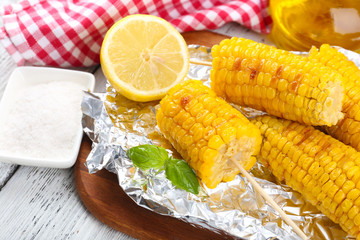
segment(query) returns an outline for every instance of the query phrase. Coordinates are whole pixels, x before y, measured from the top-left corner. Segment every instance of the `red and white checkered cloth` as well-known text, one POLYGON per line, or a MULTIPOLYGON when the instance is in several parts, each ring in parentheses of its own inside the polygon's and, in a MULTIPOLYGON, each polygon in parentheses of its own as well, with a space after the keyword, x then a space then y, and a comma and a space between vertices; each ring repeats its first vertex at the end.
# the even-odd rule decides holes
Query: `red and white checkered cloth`
POLYGON ((72 66, 90 66, 99 63, 99 54, 102 41, 107 30, 118 20, 125 16, 136 13, 156 15, 167 20, 181 32, 217 28, 228 22, 237 22, 253 30, 264 33, 268 33, 271 20, 266 10, 267 6, 267 0, 26 0, 19 3, 0 8, 0 15, 4 24, 0 27, 0 40, 17 64, 43 65, 67 67, 72 66))

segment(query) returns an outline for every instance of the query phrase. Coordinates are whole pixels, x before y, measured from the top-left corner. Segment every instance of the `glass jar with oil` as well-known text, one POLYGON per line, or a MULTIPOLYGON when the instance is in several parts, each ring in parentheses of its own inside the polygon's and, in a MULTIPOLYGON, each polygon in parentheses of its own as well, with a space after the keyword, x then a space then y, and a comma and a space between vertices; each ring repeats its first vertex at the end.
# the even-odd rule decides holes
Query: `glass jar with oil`
POLYGON ((295 50, 308 51, 313 46, 319 47, 323 43, 327 43, 331 45, 343 47, 350 50, 360 52, 360 0, 270 0, 270 11, 273 21, 273 25, 270 36, 274 43, 280 48, 288 50, 295 50))

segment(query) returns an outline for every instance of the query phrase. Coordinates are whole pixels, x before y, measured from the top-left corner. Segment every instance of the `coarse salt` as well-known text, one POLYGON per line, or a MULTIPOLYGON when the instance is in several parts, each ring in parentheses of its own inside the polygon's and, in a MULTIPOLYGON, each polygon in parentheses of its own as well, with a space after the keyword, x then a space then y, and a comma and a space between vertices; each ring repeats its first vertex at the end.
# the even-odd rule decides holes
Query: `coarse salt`
POLYGON ((83 87, 79 84, 66 81, 58 81, 40 84, 23 89, 18 92, 16 100, 10 108, 7 114, 0 118, 0 124, 2 124, 0 131, 0 150, 11 155, 45 159, 49 158, 54 159, 61 159, 70 157, 74 147, 75 141, 81 122, 81 107, 82 91, 83 87))

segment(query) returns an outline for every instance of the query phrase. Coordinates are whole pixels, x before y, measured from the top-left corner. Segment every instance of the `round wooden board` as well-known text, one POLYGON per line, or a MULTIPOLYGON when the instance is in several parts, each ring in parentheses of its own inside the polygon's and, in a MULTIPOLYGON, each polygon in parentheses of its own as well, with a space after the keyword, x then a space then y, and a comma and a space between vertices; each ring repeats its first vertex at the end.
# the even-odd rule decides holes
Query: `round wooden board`
MULTIPOLYGON (((116 175, 105 170, 102 170, 94 174, 89 174, 87 169, 84 164, 88 155, 91 150, 91 141, 85 136, 82 143, 77 161, 74 167, 76 186, 80 197, 87 209, 97 218, 105 224, 117 230, 139 239, 197 239, 201 240, 218 239, 233 239, 235 238, 221 231, 212 231, 196 226, 191 225, 185 222, 172 217, 164 216, 158 214, 139 206, 129 197, 126 194, 119 185, 118 180, 116 175)), ((205 31, 200 32, 190 32, 183 34, 185 39, 188 44, 198 44, 207 46, 211 46, 219 42, 226 37, 218 34, 205 31)))

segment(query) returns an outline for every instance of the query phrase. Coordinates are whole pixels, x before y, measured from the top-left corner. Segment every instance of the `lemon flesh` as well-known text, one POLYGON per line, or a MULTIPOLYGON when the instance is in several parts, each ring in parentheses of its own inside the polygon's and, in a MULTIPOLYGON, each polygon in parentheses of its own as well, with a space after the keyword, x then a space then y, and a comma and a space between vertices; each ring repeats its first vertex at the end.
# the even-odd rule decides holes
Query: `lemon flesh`
POLYGON ((119 93, 132 100, 142 102, 161 99, 171 87, 182 81, 185 77, 189 68, 189 55, 187 45, 180 33, 169 23, 165 20, 161 18, 149 15, 136 14, 126 17, 114 24, 108 31, 105 36, 101 49, 100 60, 102 69, 106 77, 110 83, 119 93))

